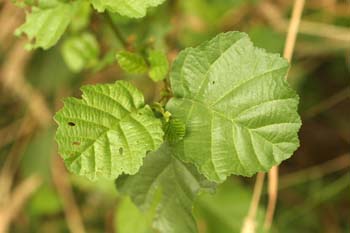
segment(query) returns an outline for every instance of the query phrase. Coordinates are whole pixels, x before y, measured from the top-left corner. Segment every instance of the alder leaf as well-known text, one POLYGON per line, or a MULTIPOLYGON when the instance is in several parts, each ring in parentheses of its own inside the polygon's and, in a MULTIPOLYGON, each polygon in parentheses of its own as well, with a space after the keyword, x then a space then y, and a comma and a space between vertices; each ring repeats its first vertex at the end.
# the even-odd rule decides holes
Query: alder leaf
POLYGON ((180 120, 171 118, 168 122, 165 122, 164 128, 165 140, 171 144, 173 144, 181 140, 182 140, 185 135, 186 131, 186 127, 184 123, 180 120))
POLYGON ((74 173, 88 178, 93 180, 102 177, 110 179, 117 178, 121 173, 131 174, 135 174, 142 164, 142 161, 148 151, 156 150, 162 143, 163 132, 160 120, 154 117, 153 113, 150 107, 144 104, 144 99, 142 93, 129 83, 124 81, 118 81, 113 84, 90 85, 82 87, 82 99, 70 98, 65 99, 63 108, 55 115, 55 119, 59 126, 56 135, 56 139, 59 146, 59 151, 68 169, 74 173))
POLYGON ((166 56, 163 52, 159 51, 151 50, 148 55, 148 60, 150 65, 149 74, 150 78, 155 82, 163 80, 166 76, 168 72, 169 66, 169 64, 166 56))
POLYGON ((142 74, 148 71, 148 67, 146 63, 146 62, 142 56, 136 53, 134 53, 126 51, 122 51, 118 53, 117 54, 116 56, 118 63, 123 70, 129 73, 136 74, 142 74))
POLYGON ((63 44, 61 50, 62 55, 67 65, 71 70, 75 72, 79 72, 85 68, 92 68, 98 64, 98 57, 100 53, 99 45, 94 35, 86 32, 79 35, 71 36, 66 39, 63 44))
POLYGON ((132 18, 140 18, 145 16, 148 8, 157 6, 164 2, 166 0, 89 0, 97 11, 102 12, 106 10, 110 11, 114 13, 118 13, 121 15, 126 16, 132 18))
POLYGON ((201 191, 213 191, 214 184, 206 180, 203 176, 199 174, 195 168, 178 160, 171 155, 167 145, 163 144, 158 151, 153 152, 145 158, 144 164, 136 175, 119 177, 116 182, 119 191, 130 196, 134 203, 142 210, 147 211, 154 206, 154 202, 157 202, 157 209, 153 225, 160 233, 193 233, 197 232, 197 228, 195 220, 192 214, 192 210, 193 202, 197 194, 201 191))
POLYGON ((73 17, 76 11, 80 6, 83 2, 79 1, 75 1, 71 3, 65 3, 58 1, 41 1, 41 6, 33 6, 30 13, 27 13, 25 23, 16 30, 15 34, 18 36, 22 34, 26 34, 31 42, 32 43, 27 45, 27 49, 40 48, 47 49, 51 47, 56 44, 67 28, 73 17))
POLYGON ((171 147, 177 157, 186 162, 192 162, 210 181, 223 182, 229 174, 250 176, 259 171, 267 171, 273 166, 290 157, 299 145, 297 134, 301 124, 297 109, 299 99, 295 91, 291 89, 285 79, 288 69, 288 62, 276 54, 271 54, 262 49, 254 47, 246 33, 234 32, 219 34, 220 35, 196 48, 189 48, 180 53, 173 65, 170 79, 174 96, 165 107, 174 117, 183 121, 186 126, 186 137, 171 147))
POLYGON ((154 233, 151 226, 154 213, 153 214, 154 210, 147 211, 147 213, 141 212, 139 208, 136 207, 129 197, 125 197, 118 201, 117 210, 115 214, 115 226, 116 232, 121 233, 154 233))

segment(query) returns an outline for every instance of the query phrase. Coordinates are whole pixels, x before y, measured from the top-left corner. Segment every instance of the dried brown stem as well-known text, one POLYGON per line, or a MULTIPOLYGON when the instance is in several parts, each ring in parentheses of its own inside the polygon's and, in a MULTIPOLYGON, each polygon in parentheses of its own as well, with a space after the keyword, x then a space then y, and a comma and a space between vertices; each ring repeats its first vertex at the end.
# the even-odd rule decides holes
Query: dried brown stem
MULTIPOLYGON (((299 22, 300 24, 298 32, 302 34, 314 36, 336 41, 340 41, 346 43, 350 43, 350 29, 344 27, 326 24, 324 23, 314 22, 303 20, 299 22)), ((284 32, 288 29, 288 20, 284 19, 278 8, 272 4, 265 1, 261 4, 259 9, 263 16, 277 31, 284 32)))
MULTIPOLYGON (((289 26, 286 40, 284 52, 283 56, 290 62, 292 58, 293 53, 298 32, 299 26, 301 20, 303 9, 305 4, 305 0, 295 0, 294 3, 292 15, 289 26)), ((268 188, 268 192, 269 196, 268 205, 265 218, 264 225, 265 230, 269 231, 271 227, 276 206, 277 202, 278 192, 278 166, 274 166, 269 172, 268 178, 269 178, 268 188)))
POLYGON ((243 228, 242 226, 241 233, 253 233, 255 232, 256 224, 256 216, 259 205, 261 195, 263 187, 265 175, 266 174, 262 172, 258 173, 256 178, 252 199, 250 205, 249 211, 244 221, 243 228))
POLYGON ((57 191, 62 199, 63 204, 64 208, 65 216, 70 232, 75 233, 86 233, 83 223, 78 206, 75 200, 72 188, 70 185, 68 175, 63 163, 61 159, 60 159, 55 152, 52 162, 52 168, 51 168, 53 176, 53 180, 57 191))
POLYGON ((9 0, 5 0, 2 7, 0 14, 0 23, 1 27, 0 34, 0 49, 5 50, 7 50, 10 46, 14 40, 13 39, 14 35, 13 35, 15 30, 19 25, 23 23, 24 19, 24 11, 21 9, 17 7, 9 0))
POLYGON ((318 179, 326 175, 348 168, 350 168, 350 153, 346 153, 346 154, 341 155, 336 158, 314 166, 298 171, 285 175, 280 178, 280 185, 279 189, 282 189, 298 184, 312 180, 318 179))
POLYGON ((304 119, 306 119, 311 118, 328 109, 334 106, 338 103, 348 98, 350 98, 350 87, 348 87, 344 89, 330 97, 325 100, 314 106, 308 110, 303 114, 304 119))
MULTIPOLYGON (((27 136, 15 142, 6 158, 5 162, 1 170, 0 175, 0 205, 4 203, 8 202, 8 198, 10 197, 10 192, 13 182, 15 174, 18 168, 21 156, 27 145, 30 139, 29 134, 27 136)), ((22 122, 20 128, 15 132, 19 135, 23 134, 23 132, 32 131, 33 129, 30 118, 25 118, 22 122)))
MULTIPOLYGON (((25 119, 22 119, 15 121, 12 123, 1 129, 0 130, 0 148, 14 141, 19 140, 27 136, 28 135, 33 131, 34 125, 31 124, 29 125, 33 127, 26 127, 22 130, 21 131, 21 126, 23 121, 26 121, 26 117, 25 119)), ((32 119, 31 122, 33 121, 32 119)))
POLYGON ((52 117, 51 113, 45 102, 44 97, 29 84, 25 80, 24 76, 25 70, 26 65, 31 57, 31 53, 25 50, 24 49, 25 40, 21 40, 16 42, 8 55, 6 60, 2 67, 2 71, 0 75, 0 82, 4 85, 5 90, 9 91, 22 100, 28 107, 30 113, 37 122, 40 125, 44 127, 50 125, 52 117))
POLYGON ((8 201, 6 205, 1 207, 0 212, 0 233, 4 233, 8 232, 8 229, 11 222, 13 220, 32 193, 36 191, 40 185, 41 183, 41 179, 39 176, 33 175, 21 183, 15 190, 11 196, 10 200, 8 201))

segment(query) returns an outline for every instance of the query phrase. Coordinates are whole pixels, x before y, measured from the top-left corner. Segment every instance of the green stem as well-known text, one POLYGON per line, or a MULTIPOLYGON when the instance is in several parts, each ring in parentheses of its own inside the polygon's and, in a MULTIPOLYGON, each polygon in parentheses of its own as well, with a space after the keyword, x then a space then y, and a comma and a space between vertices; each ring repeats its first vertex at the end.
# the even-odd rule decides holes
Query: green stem
POLYGON ((108 12, 105 12, 103 15, 107 22, 110 26, 115 35, 125 49, 128 49, 128 43, 122 34, 119 29, 114 23, 111 17, 108 12))

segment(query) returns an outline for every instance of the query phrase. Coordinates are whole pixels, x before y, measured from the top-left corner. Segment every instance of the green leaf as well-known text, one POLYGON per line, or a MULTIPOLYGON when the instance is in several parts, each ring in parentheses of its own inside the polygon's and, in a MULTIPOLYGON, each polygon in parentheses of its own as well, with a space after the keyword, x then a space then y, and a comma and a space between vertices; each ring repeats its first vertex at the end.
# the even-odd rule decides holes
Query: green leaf
POLYGON ((83 1, 80 5, 73 17, 71 21, 70 28, 71 30, 75 32, 79 32, 82 30, 86 29, 89 25, 91 16, 93 12, 92 13, 92 8, 90 3, 87 1, 83 1))
MULTIPOLYGON (((206 228, 206 233, 217 233, 240 232, 244 223, 246 217, 249 211, 250 204, 252 197, 252 192, 251 188, 246 187, 236 179, 229 179, 218 187, 214 195, 206 194, 200 195, 195 204, 195 212, 198 213, 199 221, 204 221, 206 228)), ((255 233, 263 232, 262 228, 264 217, 264 209, 259 206, 257 210, 257 215, 255 219, 256 227, 255 233)))
POLYGON ((147 65, 144 59, 141 55, 134 53, 126 51, 122 51, 122 52, 117 53, 116 57, 119 64, 121 68, 125 71, 129 73, 138 74, 146 73, 148 69, 147 65))
POLYGON ((170 79, 174 97, 168 102, 166 109, 171 112, 174 117, 183 121, 186 125, 187 133, 183 140, 177 143, 172 149, 177 157, 184 161, 191 162, 210 180, 218 182, 224 181, 228 175, 232 174, 250 176, 259 171, 267 171, 273 166, 290 157, 299 145, 297 134, 301 124, 299 116, 297 112, 298 96, 289 86, 285 79, 288 69, 288 62, 276 54, 270 54, 261 49, 254 47, 246 34, 237 32, 230 32, 221 34, 196 48, 189 48, 180 53, 173 66, 170 79))
POLYGON ((73 71, 78 72, 85 68, 89 68, 93 67, 98 64, 98 57, 100 52, 98 43, 96 39, 92 34, 88 33, 84 33, 77 36, 73 36, 64 41, 64 43, 62 46, 62 54, 65 61, 69 68, 73 71))
POLYGON ((159 81, 163 80, 166 76, 168 72, 169 66, 169 64, 166 55, 163 53, 164 52, 151 50, 148 55, 148 60, 150 64, 149 75, 152 80, 156 82, 159 81))
POLYGON ((153 210, 149 211, 146 213, 141 212, 134 204, 129 198, 123 198, 119 204, 118 202, 118 207, 115 220, 115 226, 116 232, 121 233, 153 233, 152 226, 151 228, 152 223, 152 219, 154 214, 153 210))
POLYGON ((33 43, 26 46, 30 49, 35 48, 40 48, 47 49, 55 45, 67 28, 70 22, 76 11, 79 7, 82 1, 77 1, 70 3, 65 3, 57 1, 42 1, 39 7, 33 6, 31 13, 26 14, 26 22, 20 27, 16 31, 16 35, 20 35, 25 33, 32 42, 33 43))
POLYGON ((153 225, 160 233, 190 233, 197 232, 197 228, 196 223, 192 215, 192 208, 193 202, 197 194, 202 190, 212 190, 213 184, 204 179, 204 177, 199 174, 194 167, 185 164, 170 155, 170 151, 167 145, 163 144, 161 148, 157 151, 152 153, 145 158, 144 164, 138 173, 132 176, 124 176, 117 179, 117 189, 123 193, 128 194, 137 206, 146 211, 152 208, 154 201, 158 201, 156 214, 153 225))
MULTIPOLYGON (((38 217, 41 216, 53 215, 58 213, 63 210, 62 209, 62 204, 59 198, 60 198, 56 191, 52 186, 45 184, 39 188, 28 203, 28 208, 31 214, 38 217)), ((45 164, 49 166, 50 163, 45 164)))
POLYGON ((151 7, 155 7, 159 5, 165 1, 166 0, 89 0, 97 11, 102 12, 106 10, 110 11, 114 13, 118 13, 121 15, 126 16, 132 18, 140 18, 145 16, 146 14, 147 8, 151 7))
POLYGON ((183 139, 184 135, 185 137, 186 128, 185 124, 180 120, 171 118, 168 122, 165 123, 164 131, 165 135, 165 140, 167 141, 171 144, 173 144, 183 139))
POLYGON ((55 119, 59 126, 56 135, 56 139, 59 146, 59 151, 66 165, 70 171, 93 180, 102 177, 109 179, 117 178, 121 173, 134 174, 138 171, 147 152, 158 149, 162 142, 163 133, 160 120, 155 118, 150 107, 144 104, 144 99, 142 93, 129 83, 124 81, 118 81, 114 84, 90 85, 82 87, 82 99, 70 98, 65 99, 63 108, 56 114, 55 119))

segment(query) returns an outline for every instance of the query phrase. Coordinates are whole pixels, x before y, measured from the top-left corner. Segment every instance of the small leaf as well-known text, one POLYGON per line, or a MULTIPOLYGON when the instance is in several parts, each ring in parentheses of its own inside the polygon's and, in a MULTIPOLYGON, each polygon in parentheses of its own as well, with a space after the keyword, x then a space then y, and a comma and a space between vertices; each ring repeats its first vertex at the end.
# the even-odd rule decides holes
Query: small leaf
POLYGON ((165 136, 165 140, 169 142, 171 144, 173 144, 183 139, 184 135, 185 137, 186 128, 185 124, 180 120, 171 118, 168 122, 165 123, 165 130, 164 128, 165 136))
POLYGON ((73 71, 78 72, 85 68, 91 68, 95 66, 98 62, 98 57, 100 52, 98 43, 96 39, 92 34, 88 33, 84 33, 78 36, 73 36, 64 41, 64 43, 62 46, 62 54, 65 61, 69 68, 73 71))
POLYGON ((267 171, 273 166, 290 157, 299 145, 297 134, 301 124, 297 109, 299 99, 295 91, 291 89, 285 79, 288 69, 288 62, 276 54, 270 54, 261 49, 254 47, 246 34, 237 32, 227 32, 219 35, 210 41, 202 44, 196 48, 189 48, 181 52, 174 63, 170 77, 171 84, 174 96, 166 105, 166 109, 171 112, 173 117, 182 120, 186 125, 186 136, 172 147, 173 152, 180 160, 191 162, 211 181, 222 182, 231 174, 250 176, 259 171, 267 171))
POLYGON ((118 81, 114 84, 108 84, 84 86, 82 89, 83 94, 82 99, 68 98, 64 101, 64 107, 55 115, 55 119, 59 126, 56 135, 56 139, 59 146, 59 152, 69 170, 79 175, 84 176, 92 180, 103 177, 109 179, 117 178, 121 173, 134 174, 138 171, 147 152, 158 149, 162 142, 163 133, 160 120, 155 118, 151 109, 148 105, 145 105, 143 95, 133 86, 129 83, 124 81, 118 81))
POLYGON ((134 53, 133 53, 126 51, 121 51, 123 52, 119 52, 116 56, 118 62, 120 66, 124 71, 134 74, 142 74, 147 72, 148 68, 146 63, 144 59, 141 55, 134 53))
POLYGON ((146 12, 149 7, 155 7, 159 5, 165 1, 166 0, 132 0, 134 1, 126 0, 90 0, 90 1, 96 10, 100 12, 107 10, 114 13, 118 13, 121 15, 126 16, 132 18, 140 18, 145 16, 146 12))
POLYGON ((71 21, 70 28, 72 31, 77 32, 78 32, 85 29, 89 26, 90 20, 92 13, 92 8, 89 2, 87 1, 83 1, 75 13, 71 21))
POLYGON ((31 12, 26 15, 26 22, 22 26, 17 29, 15 34, 18 35, 25 33, 32 42, 33 43, 27 46, 29 48, 40 48, 47 49, 55 45, 67 28, 70 22, 76 11, 79 7, 82 1, 77 1, 70 3, 65 3, 57 1, 42 1, 40 7, 33 6, 31 12))
POLYGON ((163 80, 166 76, 168 72, 169 66, 169 64, 166 56, 163 52, 151 50, 148 55, 148 60, 150 64, 150 66, 149 75, 152 80, 156 82, 159 81, 163 80))
POLYGON ((192 210, 193 202, 197 194, 201 191, 212 191, 214 187, 213 184, 204 179, 204 177, 199 174, 194 167, 185 164, 173 157, 172 157, 166 144, 163 144, 159 150, 147 156, 141 169, 136 175, 130 176, 124 176, 117 179, 117 189, 123 193, 128 194, 136 205, 143 210, 146 211, 153 207, 154 201, 157 201, 157 210, 153 225, 160 233, 193 233, 197 232, 197 228, 195 220, 192 214, 192 210), (161 197, 159 198, 159 192, 161 192, 161 197))

